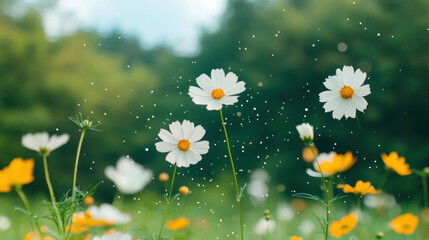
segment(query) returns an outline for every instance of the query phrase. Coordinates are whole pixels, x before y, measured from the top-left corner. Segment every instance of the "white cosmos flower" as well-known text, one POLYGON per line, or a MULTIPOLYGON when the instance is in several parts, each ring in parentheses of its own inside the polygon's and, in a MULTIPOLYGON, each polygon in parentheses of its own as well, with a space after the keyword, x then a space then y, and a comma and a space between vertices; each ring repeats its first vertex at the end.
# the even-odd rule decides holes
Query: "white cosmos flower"
POLYGON ((277 207, 277 215, 279 220, 285 221, 289 221, 293 219, 295 215, 295 211, 285 202, 281 202, 277 207))
POLYGON ((347 120, 348 117, 355 118, 356 116, 356 109, 362 112, 366 109, 368 103, 363 97, 371 94, 369 84, 362 85, 366 78, 366 73, 364 73, 359 69, 355 70, 350 66, 344 66, 342 71, 338 68, 335 76, 329 76, 324 83, 325 87, 330 89, 319 94, 320 102, 326 102, 324 105, 325 112, 333 111, 333 118, 340 120, 344 115, 347 120))
POLYGON ((33 133, 35 134, 29 133, 25 134, 22 138, 22 145, 27 148, 38 152, 41 154, 48 154, 54 150, 67 143, 69 139, 69 135, 68 134, 56 135, 52 135, 50 138, 48 133, 46 132, 42 132, 40 133, 33 133))
POLYGON ((207 105, 207 110, 220 110, 222 107, 222 105, 232 105, 238 101, 238 96, 234 96, 241 93, 245 90, 245 82, 241 81, 237 82, 238 78, 234 73, 230 72, 225 76, 223 69, 213 69, 211 72, 211 78, 205 74, 200 75, 196 80, 200 88, 192 86, 189 89, 189 94, 192 98, 193 102, 198 105, 207 105))
POLYGON ((0 231, 5 231, 9 229, 11 225, 11 222, 8 217, 4 216, 5 215, 0 215, 0 231))
POLYGON ((152 179, 153 174, 151 170, 145 168, 141 165, 135 162, 131 159, 127 157, 121 157, 116 164, 116 168, 112 166, 105 167, 105 173, 106 177, 113 181, 120 192, 126 194, 134 194, 142 190, 152 179))
POLYGON ((264 235, 268 232, 272 232, 274 231, 276 226, 275 221, 271 219, 268 222, 265 218, 261 218, 257 223, 255 226, 254 231, 256 234, 260 235, 264 235))
POLYGON ((105 234, 100 237, 101 236, 96 236, 91 240, 132 240, 132 235, 128 233, 123 233, 115 231, 116 232, 110 233, 110 232, 105 234))
POLYGON ((296 126, 296 128, 299 134, 302 141, 307 142, 312 142, 314 137, 313 128, 309 123, 303 123, 301 124, 296 126))
MULTIPOLYGON (((321 164, 326 161, 330 162, 331 161, 332 161, 336 154, 336 153, 332 151, 328 154, 329 153, 321 153, 317 156, 317 160, 318 161, 313 161, 313 167, 314 169, 318 169, 318 165, 317 162, 320 164, 321 164)), ((321 173, 308 168, 306 171, 306 172, 309 176, 316 177, 321 177, 321 173)), ((326 173, 324 173, 324 176, 330 176, 330 174, 326 173)))
POLYGON ((170 132, 164 129, 161 129, 158 135, 162 141, 155 144, 157 151, 164 153, 169 152, 166 157, 166 160, 172 164, 177 164, 178 167, 188 167, 192 164, 196 164, 202 159, 201 154, 206 154, 209 149, 209 141, 200 141, 205 133, 205 129, 199 125, 195 127, 193 123, 185 119, 181 125, 179 121, 172 122, 169 126, 170 132))
POLYGON ((95 219, 96 220, 101 220, 112 223, 113 224, 126 224, 130 222, 131 218, 128 214, 124 214, 111 204, 103 203, 98 207, 94 205, 90 206, 87 210, 90 214, 91 218, 95 219))

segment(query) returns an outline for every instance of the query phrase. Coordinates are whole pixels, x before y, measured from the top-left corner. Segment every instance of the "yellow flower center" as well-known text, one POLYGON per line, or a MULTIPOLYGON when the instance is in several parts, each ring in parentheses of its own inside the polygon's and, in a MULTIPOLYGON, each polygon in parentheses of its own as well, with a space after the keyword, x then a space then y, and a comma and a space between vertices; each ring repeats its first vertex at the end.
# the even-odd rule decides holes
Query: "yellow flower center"
POLYGON ((225 94, 223 90, 219 88, 215 89, 214 89, 211 94, 212 98, 218 100, 225 96, 225 94))
POLYGON ((178 146, 179 150, 184 151, 188 151, 190 149, 190 145, 191 145, 189 141, 185 139, 183 139, 178 142, 178 146))
POLYGON ((352 98, 354 94, 354 90, 350 86, 344 85, 340 91, 340 94, 343 99, 348 99, 352 98))

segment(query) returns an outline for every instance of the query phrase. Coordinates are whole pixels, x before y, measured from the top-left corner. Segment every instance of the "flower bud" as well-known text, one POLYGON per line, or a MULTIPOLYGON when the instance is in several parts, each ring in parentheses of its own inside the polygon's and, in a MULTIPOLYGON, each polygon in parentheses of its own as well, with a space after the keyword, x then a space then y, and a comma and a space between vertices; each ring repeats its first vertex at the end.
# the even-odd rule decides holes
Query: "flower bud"
POLYGON ((271 215, 267 214, 269 215, 265 215, 265 220, 269 221, 271 219, 271 215))
POLYGON ((311 144, 313 141, 314 134, 313 131, 313 126, 307 123, 303 123, 303 124, 296 126, 296 128, 300 136, 301 140, 305 142, 307 144, 311 144))
POLYGON ((270 211, 268 209, 264 211, 264 215, 266 216, 270 214, 270 211))
POLYGON ((429 175, 429 167, 425 167, 423 170, 423 173, 427 175, 429 175))
POLYGON ((376 238, 379 239, 385 238, 384 237, 384 233, 380 231, 378 232, 377 233, 376 238))
POLYGON ((181 186, 179 189, 179 193, 185 196, 189 194, 190 191, 188 187, 184 186, 181 186))
POLYGON ((93 205, 95 201, 93 197, 91 196, 87 196, 84 198, 84 202, 83 202, 85 206, 89 206, 93 205))
POLYGON ((93 122, 87 119, 85 119, 85 121, 84 119, 82 123, 83 127, 83 128, 87 128, 91 127, 93 123, 91 123, 93 122))
POLYGON ((312 163, 315 159, 315 155, 316 157, 318 154, 318 149, 314 146, 307 146, 303 148, 302 155, 303 160, 308 163, 312 163))
POLYGON ((159 181, 163 182, 167 182, 169 180, 169 176, 168 173, 162 172, 164 173, 160 173, 159 176, 159 181))

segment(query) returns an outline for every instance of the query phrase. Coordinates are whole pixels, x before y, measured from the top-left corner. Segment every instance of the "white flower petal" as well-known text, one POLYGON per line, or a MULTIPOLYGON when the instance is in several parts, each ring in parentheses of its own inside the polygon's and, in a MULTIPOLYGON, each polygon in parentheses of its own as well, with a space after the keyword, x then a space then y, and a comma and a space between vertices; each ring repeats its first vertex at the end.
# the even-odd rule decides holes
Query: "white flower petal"
POLYGON ((166 142, 158 142, 156 143, 155 144, 156 148, 158 152, 164 153, 172 151, 172 150, 177 148, 178 144, 177 141, 174 145, 174 143, 166 142))
POLYGON ((223 81, 225 77, 225 73, 224 73, 223 69, 213 69, 211 72, 211 77, 214 89, 219 88, 221 88, 220 83, 221 82, 223 81))
POLYGON ((21 142, 23 146, 27 148, 35 151, 39 151, 42 143, 44 146, 47 144, 49 137, 48 133, 44 132, 43 133, 39 133, 33 134, 29 133, 24 135, 22 138, 21 142), (42 137, 35 137, 38 135, 43 135, 45 136, 45 140, 44 143, 41 142, 40 139, 42 137))
POLYGON ((346 120, 348 117, 355 118, 356 114, 356 108, 355 108, 351 99, 344 101, 345 107, 345 114, 346 120))
POLYGON ((193 165, 197 163, 202 160, 202 156, 199 154, 195 152, 191 149, 185 153, 186 158, 189 164, 193 165))
POLYGON ((334 110, 333 111, 333 118, 336 119, 340 120, 345 114, 346 109, 344 108, 346 107, 344 103, 344 100, 340 99, 337 103, 337 104, 334 110))
POLYGON ((232 89, 236 84, 238 79, 238 76, 232 72, 229 72, 226 76, 223 82, 222 80, 220 83, 225 93, 226 93, 232 89))
POLYGON ((210 110, 220 110, 222 107, 222 105, 219 100, 213 99, 212 100, 207 106, 207 109, 210 110))
POLYGON ((366 73, 364 73, 359 69, 358 68, 354 74, 354 77, 352 82, 351 83, 350 87, 354 88, 352 89, 356 89, 358 88, 362 85, 366 78, 366 73))
POLYGON ((227 96, 239 94, 245 91, 246 87, 245 89, 245 82, 241 81, 237 83, 231 88, 231 89, 225 92, 225 93, 227 96))
POLYGON ((340 91, 343 86, 341 83, 340 78, 339 80, 338 76, 329 76, 323 84, 324 84, 324 86, 330 90, 338 92, 339 91, 340 91))
POLYGON ((184 138, 183 135, 182 127, 179 121, 174 121, 176 122, 171 123, 169 126, 170 131, 176 139, 180 140, 184 138))
POLYGON ((354 94, 362 97, 369 95, 371 93, 370 88, 368 84, 364 85, 356 89, 355 88, 354 94))
POLYGON ((201 74, 196 80, 198 85, 205 91, 209 93, 214 89, 213 85, 210 78, 205 74, 201 74))
POLYGON ((334 110, 338 104, 340 100, 341 101, 342 101, 341 97, 337 97, 337 98, 332 99, 326 102, 323 107, 325 110, 325 112, 329 112, 334 110))
POLYGON ((169 153, 168 153, 166 157, 166 161, 170 162, 171 164, 175 164, 177 160, 179 153, 180 150, 176 149, 173 150, 169 153))
POLYGON ((161 129, 158 135, 161 139, 162 140, 166 142, 177 144, 180 139, 176 138, 168 131, 164 129, 161 129))
POLYGON ((226 96, 220 99, 220 103, 226 105, 232 105, 237 102, 238 102, 238 96, 226 96))
POLYGON ((363 97, 355 95, 356 96, 353 96, 352 100, 356 108, 357 109, 362 112, 365 110, 368 104, 366 100, 363 97))
POLYGON ((205 91, 201 89, 194 86, 190 86, 189 89, 189 90, 188 94, 192 97, 208 97, 212 98, 211 96, 211 92, 205 91))
POLYGON ((190 150, 192 150, 200 154, 206 154, 208 152, 209 148, 209 142, 207 141, 199 141, 201 142, 196 142, 191 144, 191 146, 190 150))
POLYGON ((46 146, 46 148, 49 150, 47 151, 52 151, 67 143, 69 139, 69 135, 67 134, 63 134, 59 136, 55 135, 52 135, 49 140, 46 146))
POLYGON ((336 98, 340 96, 340 95, 339 91, 335 92, 336 91, 329 91, 331 90, 322 92, 319 94, 320 102, 326 102, 336 98))
POLYGON ((196 97, 192 97, 192 100, 195 104, 200 105, 206 105, 210 103, 213 99, 210 95, 210 97, 206 97, 194 96, 196 97))
POLYGON ((344 85, 350 86, 354 77, 354 70, 352 66, 344 66, 343 69, 342 73, 342 77, 344 85))
POLYGON ((189 137, 191 133, 194 129, 194 124, 187 120, 184 120, 182 124, 183 138, 184 139, 189 139, 189 137))
MULTIPOLYGON (((198 125, 197 127, 193 128, 188 137, 186 138, 192 143, 196 142, 200 140, 201 140, 203 136, 204 136, 206 131, 205 130, 202 126, 198 125)), ((192 147, 192 144, 191 145, 192 147)))

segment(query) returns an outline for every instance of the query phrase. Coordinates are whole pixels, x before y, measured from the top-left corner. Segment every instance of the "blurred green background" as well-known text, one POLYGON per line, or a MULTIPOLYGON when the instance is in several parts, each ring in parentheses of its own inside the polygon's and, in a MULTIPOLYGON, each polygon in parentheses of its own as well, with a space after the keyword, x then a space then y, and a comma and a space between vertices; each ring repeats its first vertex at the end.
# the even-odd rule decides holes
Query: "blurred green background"
MULTIPOLYGON (((80 132, 68 117, 80 113, 102 123, 100 132, 88 132, 84 141, 78 175, 78 185, 85 186, 102 182, 97 192, 99 199, 111 200, 114 193, 111 182, 104 177, 103 170, 108 165, 113 165, 120 156, 127 155, 157 173, 172 171, 163 154, 157 152, 154 145, 160 128, 167 128, 172 121, 187 119, 203 126, 207 131, 205 139, 210 141, 210 151, 198 165, 180 171, 179 184, 187 184, 192 187, 213 185, 222 178, 232 182, 219 113, 194 104, 187 93, 189 86, 196 85, 195 79, 202 73, 209 74, 213 67, 235 72, 248 88, 241 95, 237 104, 223 108, 241 185, 248 180, 249 174, 254 168, 266 168, 271 175, 271 185, 283 184, 286 190, 282 194, 289 197, 295 192, 319 192, 310 182, 320 181, 306 175, 305 170, 308 166, 301 158, 302 144, 295 129, 299 123, 308 122, 315 126, 315 140, 320 152, 334 151, 341 153, 351 150, 358 159, 357 164, 345 174, 345 181, 351 183, 359 179, 377 182, 385 169, 379 154, 397 151, 414 168, 421 169, 429 164, 429 113, 429 47, 429 1, 373 0, 351 1, 324 0, 254 1, 230 0, 222 17, 219 29, 215 32, 204 32, 201 37, 199 51, 192 56, 178 56, 168 47, 160 45, 154 48, 142 48, 136 39, 121 36, 120 30, 108 36, 82 31, 51 41, 46 38, 39 11, 29 10, 21 17, 15 17, 0 11, 0 168, 6 166, 13 157, 36 158, 35 181, 23 189, 31 194, 46 191, 40 156, 20 145, 21 136, 28 132, 47 131, 51 134, 69 133, 71 138, 68 144, 52 153, 49 159, 55 191, 59 195, 71 188, 75 154, 80 132), (369 104, 364 114, 358 113, 363 131, 359 134, 356 119, 333 120, 330 113, 325 113, 317 95, 324 90, 323 81, 344 65, 351 65, 367 73, 372 94, 365 98, 369 104)), ((421 201, 421 181, 414 175, 403 177, 391 173, 386 189, 400 200, 421 201)), ((146 188, 161 192, 159 185, 153 184, 146 188)), ((0 6, 11 5, 13 1, 0 0, 0 6)))

